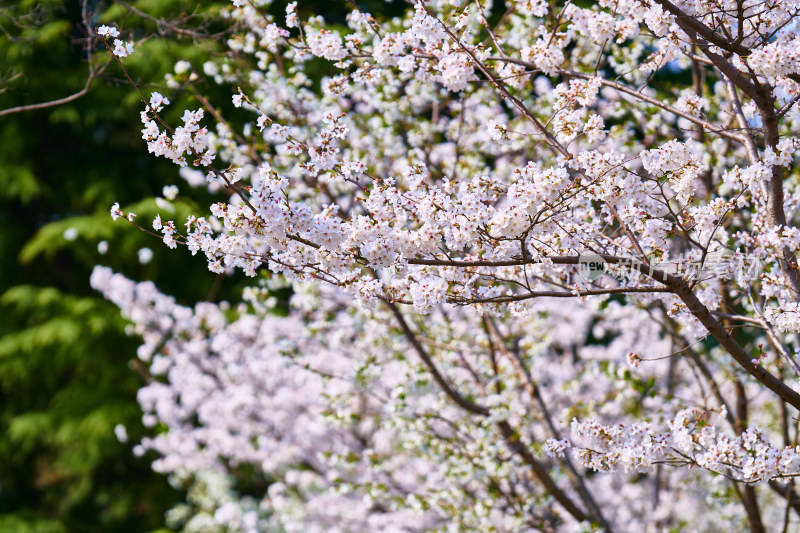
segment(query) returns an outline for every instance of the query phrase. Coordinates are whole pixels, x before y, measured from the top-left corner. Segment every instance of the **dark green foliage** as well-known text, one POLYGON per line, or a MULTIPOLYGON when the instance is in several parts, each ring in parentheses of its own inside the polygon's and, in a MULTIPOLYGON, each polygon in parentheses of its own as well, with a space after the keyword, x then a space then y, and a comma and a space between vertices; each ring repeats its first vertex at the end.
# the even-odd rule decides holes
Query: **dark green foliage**
MULTIPOLYGON (((151 279, 189 304, 210 294, 216 282, 201 260, 183 251, 169 251, 159 240, 119 221, 113 224, 107 212, 114 201, 141 215, 140 224, 147 225, 157 211, 153 199, 167 183, 176 183, 186 193, 173 165, 148 155, 137 124, 141 102, 117 65, 111 65, 91 86, 88 94, 65 105, 0 116, 0 311, 0 532, 150 532, 163 528, 164 512, 185 497, 150 469, 151 458, 135 458, 130 447, 145 433, 135 394, 146 376, 135 360, 138 341, 126 335, 119 310, 88 287, 93 264, 106 264, 136 279, 151 279), (156 255, 148 265, 139 265, 136 251, 145 246, 152 248, 156 255), (126 426, 131 443, 120 443, 113 432, 117 423, 126 426), (110 242, 109 253, 101 256, 96 247, 101 239, 110 242)), ((89 72, 79 2, 63 0, 0 2, 0 110, 62 98, 83 89, 89 72)), ((168 36, 168 40, 137 41, 137 53, 127 65, 134 78, 158 82, 180 57, 202 62, 219 44, 168 36)), ((128 2, 158 17, 177 18, 183 13, 213 11, 213 3, 175 0, 128 2)), ((90 2, 89 7, 104 15, 90 21, 94 27, 113 18, 137 30, 137 39, 156 24, 126 14, 122 7, 90 2)), ((213 291, 220 296, 232 295, 233 280, 226 279, 213 291)), ((182 204, 172 216, 180 223, 191 206, 182 204)), ((108 62, 109 53, 98 47, 95 62, 108 62)), ((147 85, 148 92, 166 89, 147 85)))
POLYGON ((147 461, 133 459, 129 445, 118 443, 113 431, 115 424, 125 424, 137 438, 139 412, 134 395, 141 379, 127 366, 136 346, 135 340, 122 337, 123 322, 114 306, 95 297, 75 297, 52 287, 18 285, 6 291, 0 301, 7 319, 0 345, 0 419, 4 427, 0 444, 0 530, 39 531, 121 531, 153 529, 159 525, 165 506, 179 497, 164 482, 149 471, 147 461))
MULTIPOLYGON (((232 299, 243 280, 210 275, 202 258, 190 256, 186 251, 170 251, 156 238, 108 216, 112 202, 140 215, 137 222, 147 227, 158 210, 153 200, 165 184, 179 184, 182 200, 174 213, 160 213, 181 225, 187 213, 213 201, 206 192, 190 192, 171 163, 150 156, 139 134, 138 117, 143 105, 118 65, 111 63, 89 86, 88 94, 58 106, 0 116, 0 298, 0 533, 130 532, 162 530, 165 511, 187 497, 150 470, 151 458, 135 458, 130 447, 145 433, 135 393, 147 377, 145 367, 136 361, 137 339, 128 336, 118 310, 88 287, 92 266, 103 263, 135 279, 155 281, 162 290, 189 305, 203 298, 232 299), (150 264, 139 265, 136 252, 145 245, 156 253, 150 264), (131 442, 120 444, 113 432, 118 423, 126 427, 131 442), (109 244, 108 254, 100 254, 96 245, 105 239, 109 244)), ((80 0, 0 0, 0 110, 65 98, 83 90, 90 72, 80 0)), ((206 59, 220 53, 224 27, 213 15, 228 0, 127 0, 128 5, 178 26, 216 35, 212 40, 175 32, 112 1, 88 0, 89 26, 115 22, 126 39, 133 39, 137 51, 124 64, 146 95, 159 90, 174 103, 163 116, 174 125, 185 107, 200 107, 189 88, 169 90, 160 83, 178 59, 189 60, 197 73, 206 59)), ((330 22, 344 25, 346 13, 357 4, 312 2, 301 5, 301 14, 323 13, 330 22)), ((399 15, 407 5, 400 1, 367 0, 356 5, 380 17, 399 15)), ((216 102, 229 102, 233 88, 218 88, 201 79, 197 89, 216 102)), ((236 127, 253 118, 229 106, 222 110, 236 127)), ((108 52, 97 43, 93 60, 98 68, 111 61, 108 52)), ((275 3, 269 11, 280 20, 286 2, 275 3)), ((257 493, 265 482, 243 471, 257 493)))

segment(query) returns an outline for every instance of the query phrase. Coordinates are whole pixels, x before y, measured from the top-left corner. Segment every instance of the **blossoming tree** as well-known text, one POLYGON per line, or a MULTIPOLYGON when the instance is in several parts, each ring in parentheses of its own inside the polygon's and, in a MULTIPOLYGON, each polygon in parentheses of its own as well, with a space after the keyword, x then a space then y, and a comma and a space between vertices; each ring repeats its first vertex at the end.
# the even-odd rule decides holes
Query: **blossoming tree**
MULTIPOLYGON (((185 221, 156 218, 151 225, 167 246, 204 255, 212 272, 242 271, 255 279, 239 306, 205 303, 187 309, 156 289, 97 266, 91 281, 131 319, 143 340, 139 353, 153 377, 138 396, 148 425, 161 428, 136 448, 158 454, 154 468, 182 479, 225 479, 226 485, 192 513, 181 509, 187 530, 213 526, 234 531, 614 531, 713 530, 720 519, 754 531, 786 530, 800 521, 800 504, 793 480, 800 471, 798 438, 800 294, 798 209, 800 180, 795 154, 800 144, 800 44, 796 0, 602 0, 598 3, 525 0, 501 4, 455 0, 417 3, 398 19, 352 10, 346 27, 299 14, 293 1, 278 18, 267 0, 234 0, 224 19, 236 27, 226 56, 201 66, 180 62, 167 88, 207 78, 233 90, 232 103, 251 118, 243 128, 224 119, 222 107, 197 93, 201 108, 185 110, 182 126, 162 118, 170 96, 142 91, 142 135, 151 153, 173 160, 190 186, 211 188, 222 200, 185 221), (263 491, 236 492, 241 469, 256 473, 263 491), (275 312, 274 289, 291 286, 288 314, 275 312)), ((136 46, 106 25, 97 34, 123 67, 136 46)), ((111 216, 134 218, 115 204, 111 216)))

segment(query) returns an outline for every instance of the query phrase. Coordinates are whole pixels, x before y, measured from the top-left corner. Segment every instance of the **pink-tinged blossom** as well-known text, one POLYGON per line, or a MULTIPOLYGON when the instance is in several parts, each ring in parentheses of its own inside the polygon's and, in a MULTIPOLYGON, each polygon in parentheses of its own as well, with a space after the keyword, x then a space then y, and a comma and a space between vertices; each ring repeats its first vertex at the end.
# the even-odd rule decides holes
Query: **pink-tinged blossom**
MULTIPOLYGON (((468 531, 587 530, 713 529, 723 521, 738 530, 757 529, 752 512, 733 498, 729 483, 771 482, 756 489, 758 511, 779 527, 788 504, 777 488, 800 472, 792 412, 800 407, 798 349, 800 285, 796 256, 800 245, 800 181, 795 161, 800 127, 796 1, 761 4, 701 1, 670 6, 634 0, 568 6, 554 13, 540 0, 510 2, 502 19, 491 6, 420 2, 391 21, 355 10, 334 27, 291 2, 282 17, 271 19, 262 0, 237 0, 224 13, 232 27, 224 52, 202 69, 244 115, 229 122, 190 108, 176 124, 162 123, 167 97, 154 92, 139 115, 147 151, 174 162, 191 188, 207 188, 214 202, 183 220, 154 219, 153 228, 168 247, 184 246, 213 273, 249 276, 241 302, 181 306, 150 283, 137 284, 98 266, 91 283, 119 307, 143 341, 137 355, 155 378, 138 393, 145 425, 155 429, 134 446, 136 455, 153 454, 155 469, 217 492, 195 516, 236 531, 425 531, 457 527, 468 531), (267 489, 250 497, 237 492, 240 465, 271 482, 267 489)), ((173 206, 162 199, 157 208, 166 215, 173 206)), ((129 218, 115 203, 110 215, 129 218)), ((105 42, 119 34, 106 26, 105 42)))
POLYGON ((162 110, 163 106, 170 104, 169 100, 159 93, 155 92, 151 94, 150 103, 150 110, 157 112, 162 110))
POLYGON ((114 203, 112 207, 111 208, 110 213, 113 220, 117 220, 118 217, 124 216, 122 211, 120 209, 119 203, 114 203))
POLYGON ((115 56, 122 57, 126 57, 133 53, 134 49, 132 44, 123 41, 115 38, 114 43, 114 47, 112 51, 115 56))
POLYGON ((342 45, 341 37, 338 33, 327 30, 319 31, 308 31, 306 37, 311 53, 317 56, 333 61, 337 61, 343 59, 347 53, 342 45))
POLYGON ((97 34, 104 38, 113 37, 118 37, 120 34, 116 27, 103 25, 97 28, 97 34))
POLYGON ((570 442, 566 439, 557 440, 555 439, 548 439, 544 446, 547 454, 552 457, 563 458, 565 454, 565 450, 570 447, 570 442))
POLYGON ((287 4, 285 9, 286 15, 286 28, 293 28, 298 26, 298 19, 296 11, 297 3, 296 1, 287 4))
POLYGON ((456 92, 464 90, 467 86, 469 82, 477 79, 471 66, 467 55, 463 53, 449 53, 441 58, 438 65, 441 75, 442 84, 450 90, 456 92))

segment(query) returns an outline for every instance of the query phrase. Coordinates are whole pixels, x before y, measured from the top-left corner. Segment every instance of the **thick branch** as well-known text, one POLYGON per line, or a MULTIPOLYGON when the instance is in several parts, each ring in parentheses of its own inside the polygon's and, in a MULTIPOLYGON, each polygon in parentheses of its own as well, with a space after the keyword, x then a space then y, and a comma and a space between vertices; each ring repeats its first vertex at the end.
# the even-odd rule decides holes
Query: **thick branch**
POLYGON ((428 369, 436 382, 439 386, 452 401, 470 413, 483 416, 487 416, 490 412, 488 408, 474 403, 463 396, 450 385, 438 369, 407 323, 396 303, 385 302, 395 317, 404 335, 420 358, 428 369))
POLYGON ((745 370, 782 399, 800 412, 800 395, 778 378, 761 366, 752 362, 752 358, 745 351, 714 317, 707 307, 702 304, 695 294, 684 281, 678 278, 671 277, 668 284, 687 306, 689 310, 706 328, 709 332, 745 370))
MULTIPOLYGON (((525 463, 529 465, 534 474, 543 485, 549 494, 557 501, 578 521, 591 520, 589 516, 572 501, 555 483, 550 477, 547 467, 543 463, 536 459, 507 421, 499 421, 498 426, 501 433, 510 449, 521 457, 525 463)), ((397 320, 404 335, 415 351, 429 370, 437 383, 451 400, 470 413, 481 416, 486 416, 490 413, 488 408, 474 403, 464 397, 451 387, 436 367, 429 355, 407 323, 402 313, 396 304, 389 302, 385 302, 397 320)))
MULTIPOLYGON (((517 349, 512 350, 507 348, 495 323, 490 317, 484 316, 484 323, 487 330, 489 346, 493 348, 495 344, 492 339, 493 335, 496 339, 496 343, 499 349, 511 363, 518 375, 528 395, 538 404, 542 415, 553 437, 560 440, 561 436, 551 416, 543 397, 530 372, 525 366, 517 349)), ((608 532, 612 531, 610 526, 587 486, 584 479, 578 472, 569 456, 564 456, 564 462, 580 496, 585 505, 594 512, 608 532)))
POLYGON ((550 477, 545 465, 536 459, 530 451, 524 444, 516 433, 506 420, 498 423, 500 431, 511 450, 518 454, 531 469, 550 495, 557 501, 578 521, 591 521, 590 517, 573 502, 566 495, 555 483, 550 477))
MULTIPOLYGON (((685 280, 631 259, 608 255, 598 254, 607 263, 618 264, 622 263, 664 284, 686 304, 690 312, 699 319, 713 337, 727 350, 737 363, 770 390, 796 409, 800 411, 800 395, 763 367, 752 362, 752 358, 745 351, 714 317, 709 309, 702 304, 685 280)), ((500 261, 459 261, 416 259, 410 259, 409 264, 444 266, 481 266, 496 267, 543 263, 542 259, 520 259, 500 261)), ((546 258, 554 264, 578 264, 581 256, 559 256, 546 258)))
POLYGON ((688 33, 697 33, 707 41, 715 45, 724 50, 746 56, 750 53, 749 49, 739 44, 733 43, 701 22, 694 16, 688 15, 668 0, 653 0, 664 9, 675 16, 677 24, 688 33))

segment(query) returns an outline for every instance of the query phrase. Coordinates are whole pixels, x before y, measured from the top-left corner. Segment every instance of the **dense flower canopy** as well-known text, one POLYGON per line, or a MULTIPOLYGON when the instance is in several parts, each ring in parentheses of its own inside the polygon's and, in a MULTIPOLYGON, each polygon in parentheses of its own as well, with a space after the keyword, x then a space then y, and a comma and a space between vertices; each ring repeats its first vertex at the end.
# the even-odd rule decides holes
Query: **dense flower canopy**
MULTIPOLYGON (((205 97, 174 126, 162 119, 170 100, 159 92, 145 95, 142 136, 152 154, 173 160, 190 187, 207 187, 225 197, 186 221, 167 220, 167 211, 151 223, 166 245, 204 255, 213 273, 241 270, 255 279, 240 306, 206 303, 187 309, 156 289, 98 266, 91 281, 131 319, 144 341, 138 356, 150 365, 152 381, 139 392, 146 423, 159 429, 137 449, 158 452, 154 468, 183 479, 237 472, 246 464, 266 481, 264 493, 244 495, 230 487, 184 523, 188 531, 212 523, 238 531, 616 530, 713 529, 721 518, 760 532, 800 519, 792 478, 800 473, 797 424, 800 278, 798 270, 800 178, 795 161, 800 135, 797 2, 625 0, 590 3, 523 1, 498 6, 454 0, 417 3, 398 19, 353 10, 344 26, 301 15, 293 1, 277 19, 268 1, 234 0, 225 17, 237 30, 227 43, 231 54, 203 65, 178 64, 168 90, 203 77, 235 90, 230 103, 251 116, 243 128, 227 121, 205 97), (288 315, 275 312, 275 290, 291 287, 288 315)), ((134 52, 112 27, 97 32, 118 60, 134 52)), ((134 218, 115 204, 111 216, 134 218)))

